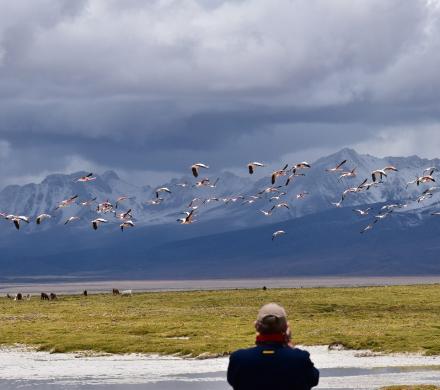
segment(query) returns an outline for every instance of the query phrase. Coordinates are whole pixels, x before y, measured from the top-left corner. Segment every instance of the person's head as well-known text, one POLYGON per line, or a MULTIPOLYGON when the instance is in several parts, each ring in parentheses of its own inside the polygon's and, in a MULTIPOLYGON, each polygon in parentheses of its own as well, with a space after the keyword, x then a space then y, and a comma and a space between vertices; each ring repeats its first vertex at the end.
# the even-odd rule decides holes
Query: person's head
POLYGON ((288 329, 287 315, 284 308, 274 303, 269 303, 260 308, 255 325, 257 332, 263 335, 269 334, 273 334, 286 333, 288 329))

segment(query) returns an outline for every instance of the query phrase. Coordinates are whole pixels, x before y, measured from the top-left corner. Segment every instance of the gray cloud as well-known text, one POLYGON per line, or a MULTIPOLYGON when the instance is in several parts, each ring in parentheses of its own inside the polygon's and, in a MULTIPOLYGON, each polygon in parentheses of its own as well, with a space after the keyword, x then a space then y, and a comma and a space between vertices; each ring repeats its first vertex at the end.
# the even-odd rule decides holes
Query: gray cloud
POLYGON ((418 148, 415 142, 396 142, 399 133, 412 140, 418 133, 428 134, 433 144, 440 143, 440 133, 435 130, 439 120, 440 10, 438 1, 368 0, 359 1, 259 0, 227 1, 216 0, 150 1, 83 1, 37 0, 30 2, 0 0, 0 161, 5 169, 0 175, 0 185, 78 167, 83 162, 89 169, 112 168, 125 172, 146 170, 157 174, 183 171, 194 160, 205 160, 218 167, 234 168, 251 159, 260 159, 277 164, 283 155, 292 158, 349 145, 357 146, 360 150, 383 154, 388 150, 398 153, 433 154, 432 148, 418 148))

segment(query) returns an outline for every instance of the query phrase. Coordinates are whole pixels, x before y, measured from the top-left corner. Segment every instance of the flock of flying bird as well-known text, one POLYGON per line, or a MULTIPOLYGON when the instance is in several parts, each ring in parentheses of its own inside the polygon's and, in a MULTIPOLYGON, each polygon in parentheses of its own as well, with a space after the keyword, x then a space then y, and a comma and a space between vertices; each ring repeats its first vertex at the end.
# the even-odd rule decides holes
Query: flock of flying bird
MULTIPOLYGON (((187 225, 196 222, 195 217, 201 205, 213 202, 235 203, 239 201, 243 204, 251 204, 264 197, 268 198, 272 205, 268 210, 259 210, 265 216, 271 216, 276 209, 283 208, 290 209, 289 204, 282 198, 288 194, 286 190, 290 183, 298 177, 305 176, 305 172, 312 167, 308 162, 301 162, 289 167, 288 163, 281 169, 273 171, 270 178, 270 185, 253 195, 239 195, 222 198, 210 197, 205 199, 194 198, 187 207, 187 211, 182 212, 183 217, 176 219, 180 224, 187 225)), ((132 210, 118 212, 122 203, 131 198, 127 196, 121 196, 117 198, 114 204, 107 200, 99 203, 96 197, 85 201, 79 201, 79 195, 74 195, 64 200, 60 201, 53 211, 65 208, 75 204, 85 207, 89 207, 96 203, 96 212, 99 216, 90 222, 93 229, 97 230, 101 224, 110 222, 103 216, 112 215, 120 221, 119 228, 123 230, 134 226, 132 210)), ((341 207, 344 201, 348 195, 367 191, 384 183, 384 179, 394 172, 399 172, 395 166, 387 166, 382 169, 377 169, 371 172, 371 181, 367 179, 357 186, 348 188, 343 192, 339 201, 331 203, 336 207, 341 207)), ((191 166, 191 173, 197 181, 192 186, 197 188, 204 187, 215 188, 219 179, 213 182, 208 178, 199 178, 201 171, 210 169, 208 165, 198 162, 191 166)), ((383 206, 372 222, 362 229, 360 233, 364 233, 373 228, 376 223, 386 218, 397 208, 407 207, 407 204, 389 204, 383 206)), ((345 170, 347 159, 326 170, 327 174, 338 175, 338 180, 353 178, 357 177, 356 168, 345 170)), ((407 186, 414 185, 419 186, 423 184, 436 182, 433 175, 437 168, 433 167, 424 170, 422 174, 406 184, 407 186)), ((32 221, 29 216, 0 213, 0 217, 11 222, 19 231, 21 222, 28 224, 32 221)), ((155 190, 155 197, 145 203, 151 205, 157 205, 165 201, 161 194, 173 194, 169 187, 160 187, 155 190)), ((439 187, 430 187, 422 192, 416 201, 421 202, 432 197, 439 187)), ((258 169, 265 166, 262 162, 250 162, 247 166, 248 172, 252 175, 258 169)), ((75 182, 86 183, 96 180, 92 173, 75 179, 75 182)), ((49 219, 53 216, 47 213, 43 213, 35 217, 35 224, 40 225, 45 219, 49 219)), ((369 216, 372 208, 352 210, 361 217, 369 216)), ((283 230, 278 230, 272 233, 272 240, 287 233, 283 230)), ((305 199, 310 193, 304 191, 296 195, 297 200, 305 199)), ((69 224, 82 218, 78 216, 71 216, 63 224, 69 224)), ((192 185, 186 182, 176 184, 177 187, 185 188, 192 185)), ((431 214, 440 216, 440 212, 435 212, 431 214)))

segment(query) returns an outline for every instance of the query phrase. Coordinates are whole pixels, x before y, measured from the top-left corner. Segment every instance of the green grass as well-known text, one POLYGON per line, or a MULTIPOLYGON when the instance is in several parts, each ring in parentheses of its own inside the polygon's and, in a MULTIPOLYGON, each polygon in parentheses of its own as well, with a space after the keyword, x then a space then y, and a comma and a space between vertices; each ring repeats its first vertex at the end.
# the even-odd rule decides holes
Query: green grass
POLYGON ((126 297, 104 294, 88 296, 66 296, 52 302, 42 301, 35 297, 30 301, 17 302, 0 297, 0 344, 11 345, 16 343, 32 345, 44 350, 60 352, 88 350, 116 353, 140 352, 170 354, 175 353, 197 355, 204 352, 225 354, 238 348, 252 345, 254 341, 253 323, 258 309, 262 304, 272 301, 285 305, 288 313, 295 343, 310 345, 341 343, 349 348, 393 352, 421 352, 427 354, 440 354, 440 285, 409 286, 358 288, 332 288, 211 291, 144 293, 126 297), (188 340, 174 339, 174 337, 189 337, 188 340))
POLYGON ((416 385, 414 386, 391 386, 382 388, 381 390, 440 390, 440 387, 432 385, 416 385))

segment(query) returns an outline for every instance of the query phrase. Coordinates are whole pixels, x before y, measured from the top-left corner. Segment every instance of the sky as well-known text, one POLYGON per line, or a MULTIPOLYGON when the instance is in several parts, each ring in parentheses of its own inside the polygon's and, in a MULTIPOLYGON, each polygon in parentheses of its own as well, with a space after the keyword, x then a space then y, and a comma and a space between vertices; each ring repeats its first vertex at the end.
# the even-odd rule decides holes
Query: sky
POLYGON ((189 172, 188 166, 199 161, 207 163, 215 170, 227 169, 239 171, 250 161, 261 161, 276 167, 283 162, 310 161, 348 146, 360 152, 379 156, 416 154, 425 157, 440 157, 440 2, 432 0, 269 0, 75 0, 0 0, 0 186, 40 180, 50 173, 84 170, 98 172, 111 169, 142 184, 157 183, 189 172))

